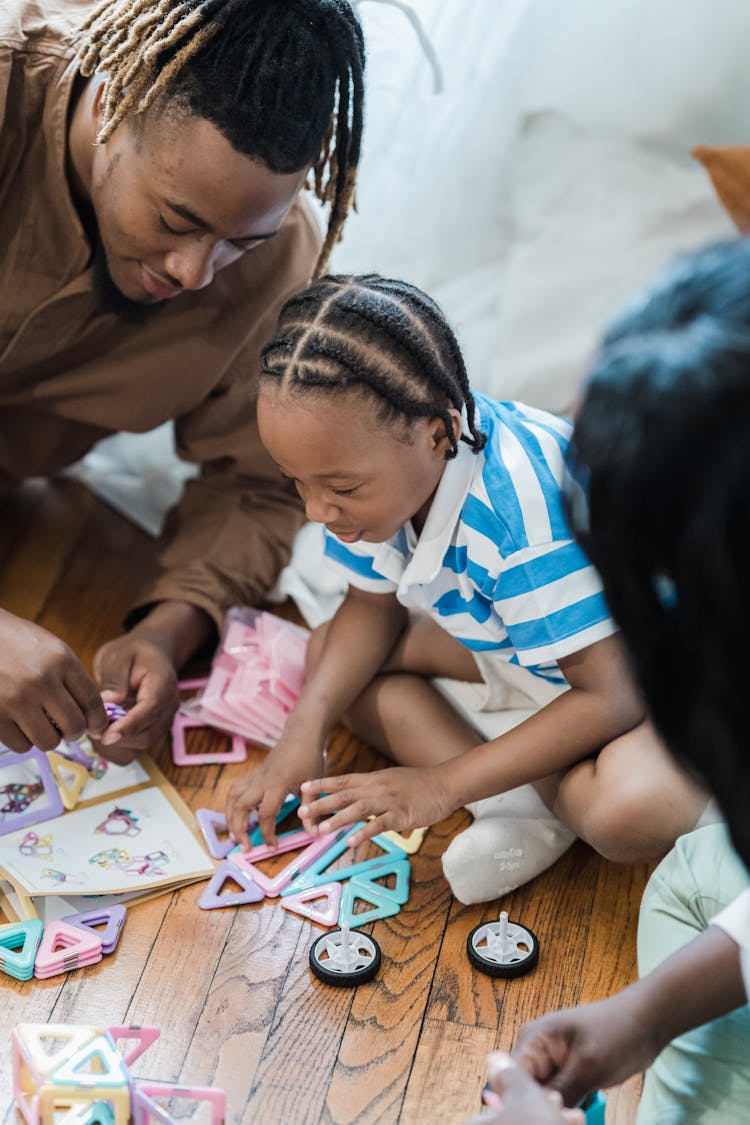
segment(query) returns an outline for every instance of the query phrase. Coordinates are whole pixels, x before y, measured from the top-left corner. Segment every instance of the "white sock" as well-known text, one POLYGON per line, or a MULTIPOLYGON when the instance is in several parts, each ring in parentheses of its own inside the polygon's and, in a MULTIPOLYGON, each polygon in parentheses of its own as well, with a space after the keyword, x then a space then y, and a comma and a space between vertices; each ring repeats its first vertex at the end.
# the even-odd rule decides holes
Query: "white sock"
POLYGON ((547 810, 547 817, 482 817, 453 840, 442 857, 443 869, 455 897, 465 905, 489 901, 506 894, 529 881, 549 867, 576 840, 573 832, 547 810))
POLYGON ((498 816, 528 819, 553 817, 552 813, 546 805, 533 785, 528 783, 500 794, 469 803, 465 807, 471 813, 475 820, 498 816))

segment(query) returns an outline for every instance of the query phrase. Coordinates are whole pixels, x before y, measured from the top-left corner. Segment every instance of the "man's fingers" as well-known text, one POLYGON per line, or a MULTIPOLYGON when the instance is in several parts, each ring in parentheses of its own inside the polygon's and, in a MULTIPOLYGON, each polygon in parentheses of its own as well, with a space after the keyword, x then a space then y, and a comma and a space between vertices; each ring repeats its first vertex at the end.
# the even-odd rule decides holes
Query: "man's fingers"
POLYGON ((112 746, 103 746, 97 743, 97 753, 104 758, 113 764, 119 766, 126 766, 138 759, 139 753, 138 749, 132 746, 123 746, 119 742, 112 746))
POLYGON ((15 722, 8 720, 2 720, 0 723, 0 741, 6 747, 16 753, 23 753, 27 751, 32 747, 32 743, 15 722))
POLYGON ((58 742, 61 738, 67 741, 78 741, 86 732, 87 727, 85 715, 69 691, 62 687, 50 693, 44 704, 44 711, 58 733, 58 742))
POLYGON ((87 675, 82 667, 76 662, 66 673, 64 680, 65 687, 82 712, 85 730, 94 735, 100 734, 107 729, 108 721, 101 696, 93 680, 87 675))

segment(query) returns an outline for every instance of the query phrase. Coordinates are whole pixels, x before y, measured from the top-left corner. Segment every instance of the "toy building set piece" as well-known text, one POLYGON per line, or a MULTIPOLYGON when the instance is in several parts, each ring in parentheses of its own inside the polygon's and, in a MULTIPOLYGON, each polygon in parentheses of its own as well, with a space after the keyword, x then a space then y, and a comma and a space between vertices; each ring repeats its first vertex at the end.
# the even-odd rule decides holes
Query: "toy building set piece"
POLYGON ((153 1120, 166 1125, 177 1125, 177 1118, 153 1101, 152 1097, 208 1102, 211 1107, 211 1125, 224 1125, 227 1098, 221 1089, 142 1081, 131 1078, 128 1068, 159 1036, 158 1028, 116 1026, 107 1028, 58 1024, 20 1024, 11 1033, 14 1098, 26 1125, 131 1125, 146 1125, 153 1120), (115 1042, 122 1038, 138 1042, 124 1057, 115 1042))
POLYGON ((339 918, 339 910, 343 884, 338 881, 298 892, 280 900, 280 905, 285 909, 326 927, 335 927, 339 918))
POLYGON ((87 965, 96 963, 102 959, 103 951, 101 936, 94 930, 87 932, 82 928, 60 920, 49 924, 46 928, 36 956, 34 976, 39 979, 45 979, 87 965))
POLYGON ((596 1090, 587 1096, 580 1104, 580 1108, 584 1110, 586 1125, 605 1125, 606 1096, 601 1090, 596 1090))
POLYGON ((97 935, 101 941, 103 954, 107 955, 113 952, 119 942, 120 934, 126 918, 126 907, 120 903, 66 916, 60 919, 66 923, 97 935), (98 929, 99 925, 105 925, 103 932, 98 929))
POLYGON ((381 834, 390 840, 401 848, 408 854, 415 854, 421 846, 429 830, 429 827, 416 828, 406 834, 402 834, 394 830, 386 830, 381 834))
POLYGON ((312 836, 303 829, 280 836, 277 845, 274 849, 262 844, 253 848, 248 852, 232 852, 228 858, 239 868, 249 874, 263 890, 267 897, 277 898, 287 886, 294 881, 318 859, 328 851, 337 838, 337 833, 331 833, 316 837, 312 836), (265 875, 257 866, 258 861, 303 848, 281 871, 274 876, 265 875))
POLYGON ((309 961, 312 972, 322 981, 335 986, 353 987, 369 981, 375 977, 381 962, 381 951, 376 941, 369 935, 351 932, 348 924, 343 923, 340 929, 324 934, 317 938, 311 947, 309 955, 309 961))
POLYGON ((42 922, 37 919, 30 919, 23 922, 0 926, 0 970, 20 981, 30 980, 34 974, 34 967, 38 949, 42 940, 43 932, 42 922))
POLYGON ((482 923, 472 929, 467 939, 466 949, 469 960, 474 967, 487 975, 498 978, 514 978, 529 972, 537 964, 539 955, 539 943, 533 932, 520 924, 509 920, 507 912, 502 911, 497 922, 482 923))
POLYGON ((262 901, 265 896, 264 891, 256 884, 251 876, 226 859, 216 869, 208 884, 201 895, 198 904, 201 909, 206 910, 247 904, 262 901), (222 894, 221 890, 229 881, 239 885, 240 890, 222 894))
POLYGON ((30 825, 58 817, 63 813, 64 807, 47 755, 35 747, 19 755, 11 751, 3 752, 0 746, 0 836, 30 825))
MULTIPOLYGON (((236 607, 228 610, 222 641, 213 661, 209 676, 197 696, 180 704, 180 714, 195 721, 195 725, 207 725, 262 745, 273 746, 281 736, 286 720, 302 688, 308 631, 267 612, 244 607, 236 607)), ((177 764, 193 764, 199 762, 199 756, 189 754, 187 760, 177 764)), ((178 722, 177 735, 179 740, 181 727, 178 722)))
POLYGON ((89 779, 89 771, 85 766, 62 754, 52 751, 47 753, 47 759, 57 784, 61 799, 65 808, 69 810, 75 808, 89 779))
POLYGON ((205 728, 210 725, 200 718, 187 715, 178 710, 174 717, 171 729, 172 753, 174 764, 181 765, 221 764, 244 762, 248 756, 245 740, 240 734, 231 734, 231 747, 227 750, 214 750, 204 753, 191 753, 187 751, 185 732, 189 729, 205 728))
POLYGON ((337 831, 335 841, 328 850, 310 865, 308 869, 290 883, 281 893, 285 895, 325 884, 329 882, 349 879, 357 875, 370 872, 374 869, 383 866, 390 859, 406 860, 404 850, 380 833, 372 838, 370 843, 382 849, 384 855, 339 868, 330 867, 348 848, 347 838, 363 826, 364 822, 359 823, 337 831))

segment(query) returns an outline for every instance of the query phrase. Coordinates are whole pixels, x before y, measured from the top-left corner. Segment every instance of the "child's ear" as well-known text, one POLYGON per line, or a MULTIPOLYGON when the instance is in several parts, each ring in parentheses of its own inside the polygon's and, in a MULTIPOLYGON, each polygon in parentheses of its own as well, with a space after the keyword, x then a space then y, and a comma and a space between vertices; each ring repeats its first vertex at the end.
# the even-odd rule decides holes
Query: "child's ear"
MULTIPOLYGON (((443 459, 446 452, 453 448, 453 442, 446 430, 446 424, 444 418, 440 417, 430 419, 430 434, 433 451, 443 459)), ((460 413, 454 407, 449 407, 447 411, 452 427, 452 435, 457 444, 462 431, 462 422, 460 413)))

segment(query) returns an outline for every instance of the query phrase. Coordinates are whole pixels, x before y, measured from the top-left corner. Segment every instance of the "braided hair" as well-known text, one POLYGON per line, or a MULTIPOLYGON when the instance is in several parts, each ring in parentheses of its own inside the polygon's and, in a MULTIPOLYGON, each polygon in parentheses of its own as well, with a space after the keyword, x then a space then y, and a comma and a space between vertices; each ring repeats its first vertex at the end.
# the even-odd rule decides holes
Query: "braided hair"
POLYGON ((448 460, 456 456, 458 448, 449 409, 465 410, 469 433, 460 437, 476 453, 483 448, 487 437, 475 424, 475 404, 460 348, 437 303, 413 285, 372 274, 359 276, 326 276, 290 299, 282 309, 276 334, 262 353, 261 382, 275 381, 281 389, 295 393, 341 393, 355 386, 378 400, 380 420, 441 417, 451 444, 445 455, 448 460))
POLYGON ((292 173, 310 166, 313 190, 322 203, 330 205, 328 227, 314 275, 323 273, 332 249, 340 237, 346 217, 353 204, 363 122, 363 75, 365 59, 362 30, 347 0, 102 0, 83 25, 78 60, 83 77, 106 71, 99 143, 105 143, 128 113, 143 114, 162 96, 213 124, 239 153, 260 160, 274 173, 292 173))

